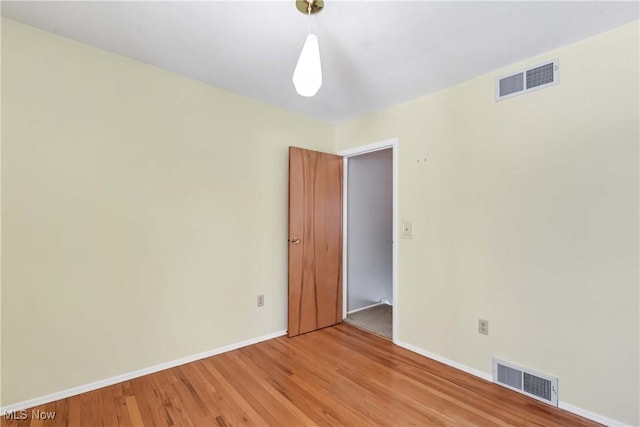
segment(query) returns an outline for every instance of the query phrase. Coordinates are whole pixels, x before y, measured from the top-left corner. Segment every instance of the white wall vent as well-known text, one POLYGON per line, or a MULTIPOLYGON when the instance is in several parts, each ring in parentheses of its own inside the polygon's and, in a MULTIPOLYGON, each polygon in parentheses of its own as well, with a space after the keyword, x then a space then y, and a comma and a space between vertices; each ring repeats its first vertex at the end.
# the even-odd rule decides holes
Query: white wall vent
POLYGON ((500 100, 535 90, 554 85, 559 83, 559 59, 554 60, 528 69, 519 71, 510 75, 497 78, 495 86, 496 100, 500 100))
POLYGON ((558 407, 558 378, 515 365, 493 357, 493 381, 498 384, 536 399, 554 406, 558 407))

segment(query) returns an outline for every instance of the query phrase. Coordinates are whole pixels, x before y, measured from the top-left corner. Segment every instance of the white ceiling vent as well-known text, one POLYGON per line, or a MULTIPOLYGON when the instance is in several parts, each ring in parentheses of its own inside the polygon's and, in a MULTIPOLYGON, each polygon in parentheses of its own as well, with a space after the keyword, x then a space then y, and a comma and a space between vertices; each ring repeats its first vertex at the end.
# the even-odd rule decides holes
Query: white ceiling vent
POLYGON ((558 405, 558 378, 544 374, 506 362, 493 357, 493 381, 498 384, 541 401, 557 407, 558 405))
POLYGON ((553 85, 558 84, 559 80, 559 59, 555 60, 524 70, 505 76, 496 79, 496 100, 499 100, 553 85))

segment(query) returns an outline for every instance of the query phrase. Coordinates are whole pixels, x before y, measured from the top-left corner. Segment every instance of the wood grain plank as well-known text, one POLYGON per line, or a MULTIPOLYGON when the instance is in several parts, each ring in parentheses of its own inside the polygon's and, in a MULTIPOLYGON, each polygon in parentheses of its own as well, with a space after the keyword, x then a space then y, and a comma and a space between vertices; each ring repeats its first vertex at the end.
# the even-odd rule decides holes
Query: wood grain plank
POLYGON ((137 427, 144 426, 144 424, 137 402, 136 398, 133 396, 125 396, 125 403, 127 407, 127 411, 133 427, 137 427))
POLYGON ((206 370, 212 375, 208 380, 215 384, 216 389, 220 391, 220 397, 226 401, 233 411, 227 418, 234 424, 239 425, 249 425, 258 426, 266 424, 264 420, 255 409, 238 391, 231 382, 235 382, 234 376, 225 376, 222 372, 225 368, 220 359, 212 358, 205 363, 206 370))
POLYGON ((67 399, 63 399, 55 402, 54 410, 56 415, 53 424, 54 427, 61 427, 69 425, 69 405, 67 399))
MULTIPOLYGON (((69 409, 68 414, 69 412, 69 426, 78 426, 82 425, 81 422, 81 401, 80 396, 74 396, 71 398, 65 399, 68 403, 69 409)), ((95 409, 98 410, 98 408, 95 409)))

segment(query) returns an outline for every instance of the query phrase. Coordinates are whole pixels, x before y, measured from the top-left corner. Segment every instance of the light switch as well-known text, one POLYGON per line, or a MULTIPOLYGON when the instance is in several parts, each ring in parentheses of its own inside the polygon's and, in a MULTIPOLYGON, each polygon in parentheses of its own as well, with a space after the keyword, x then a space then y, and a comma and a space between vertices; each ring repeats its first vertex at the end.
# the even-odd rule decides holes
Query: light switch
POLYGON ((402 237, 406 239, 408 239, 412 238, 412 221, 408 220, 409 221, 402 221, 402 237))

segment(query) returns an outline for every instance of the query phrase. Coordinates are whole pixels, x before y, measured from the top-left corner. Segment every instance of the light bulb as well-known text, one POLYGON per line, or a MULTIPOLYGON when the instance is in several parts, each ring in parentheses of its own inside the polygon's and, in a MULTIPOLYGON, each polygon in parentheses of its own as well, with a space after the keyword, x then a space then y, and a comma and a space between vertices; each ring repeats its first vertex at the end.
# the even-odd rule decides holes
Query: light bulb
POLYGON ((308 34, 293 74, 293 82, 297 92, 300 96, 310 97, 314 96, 318 91, 322 85, 322 73, 318 39, 315 34, 308 34))

